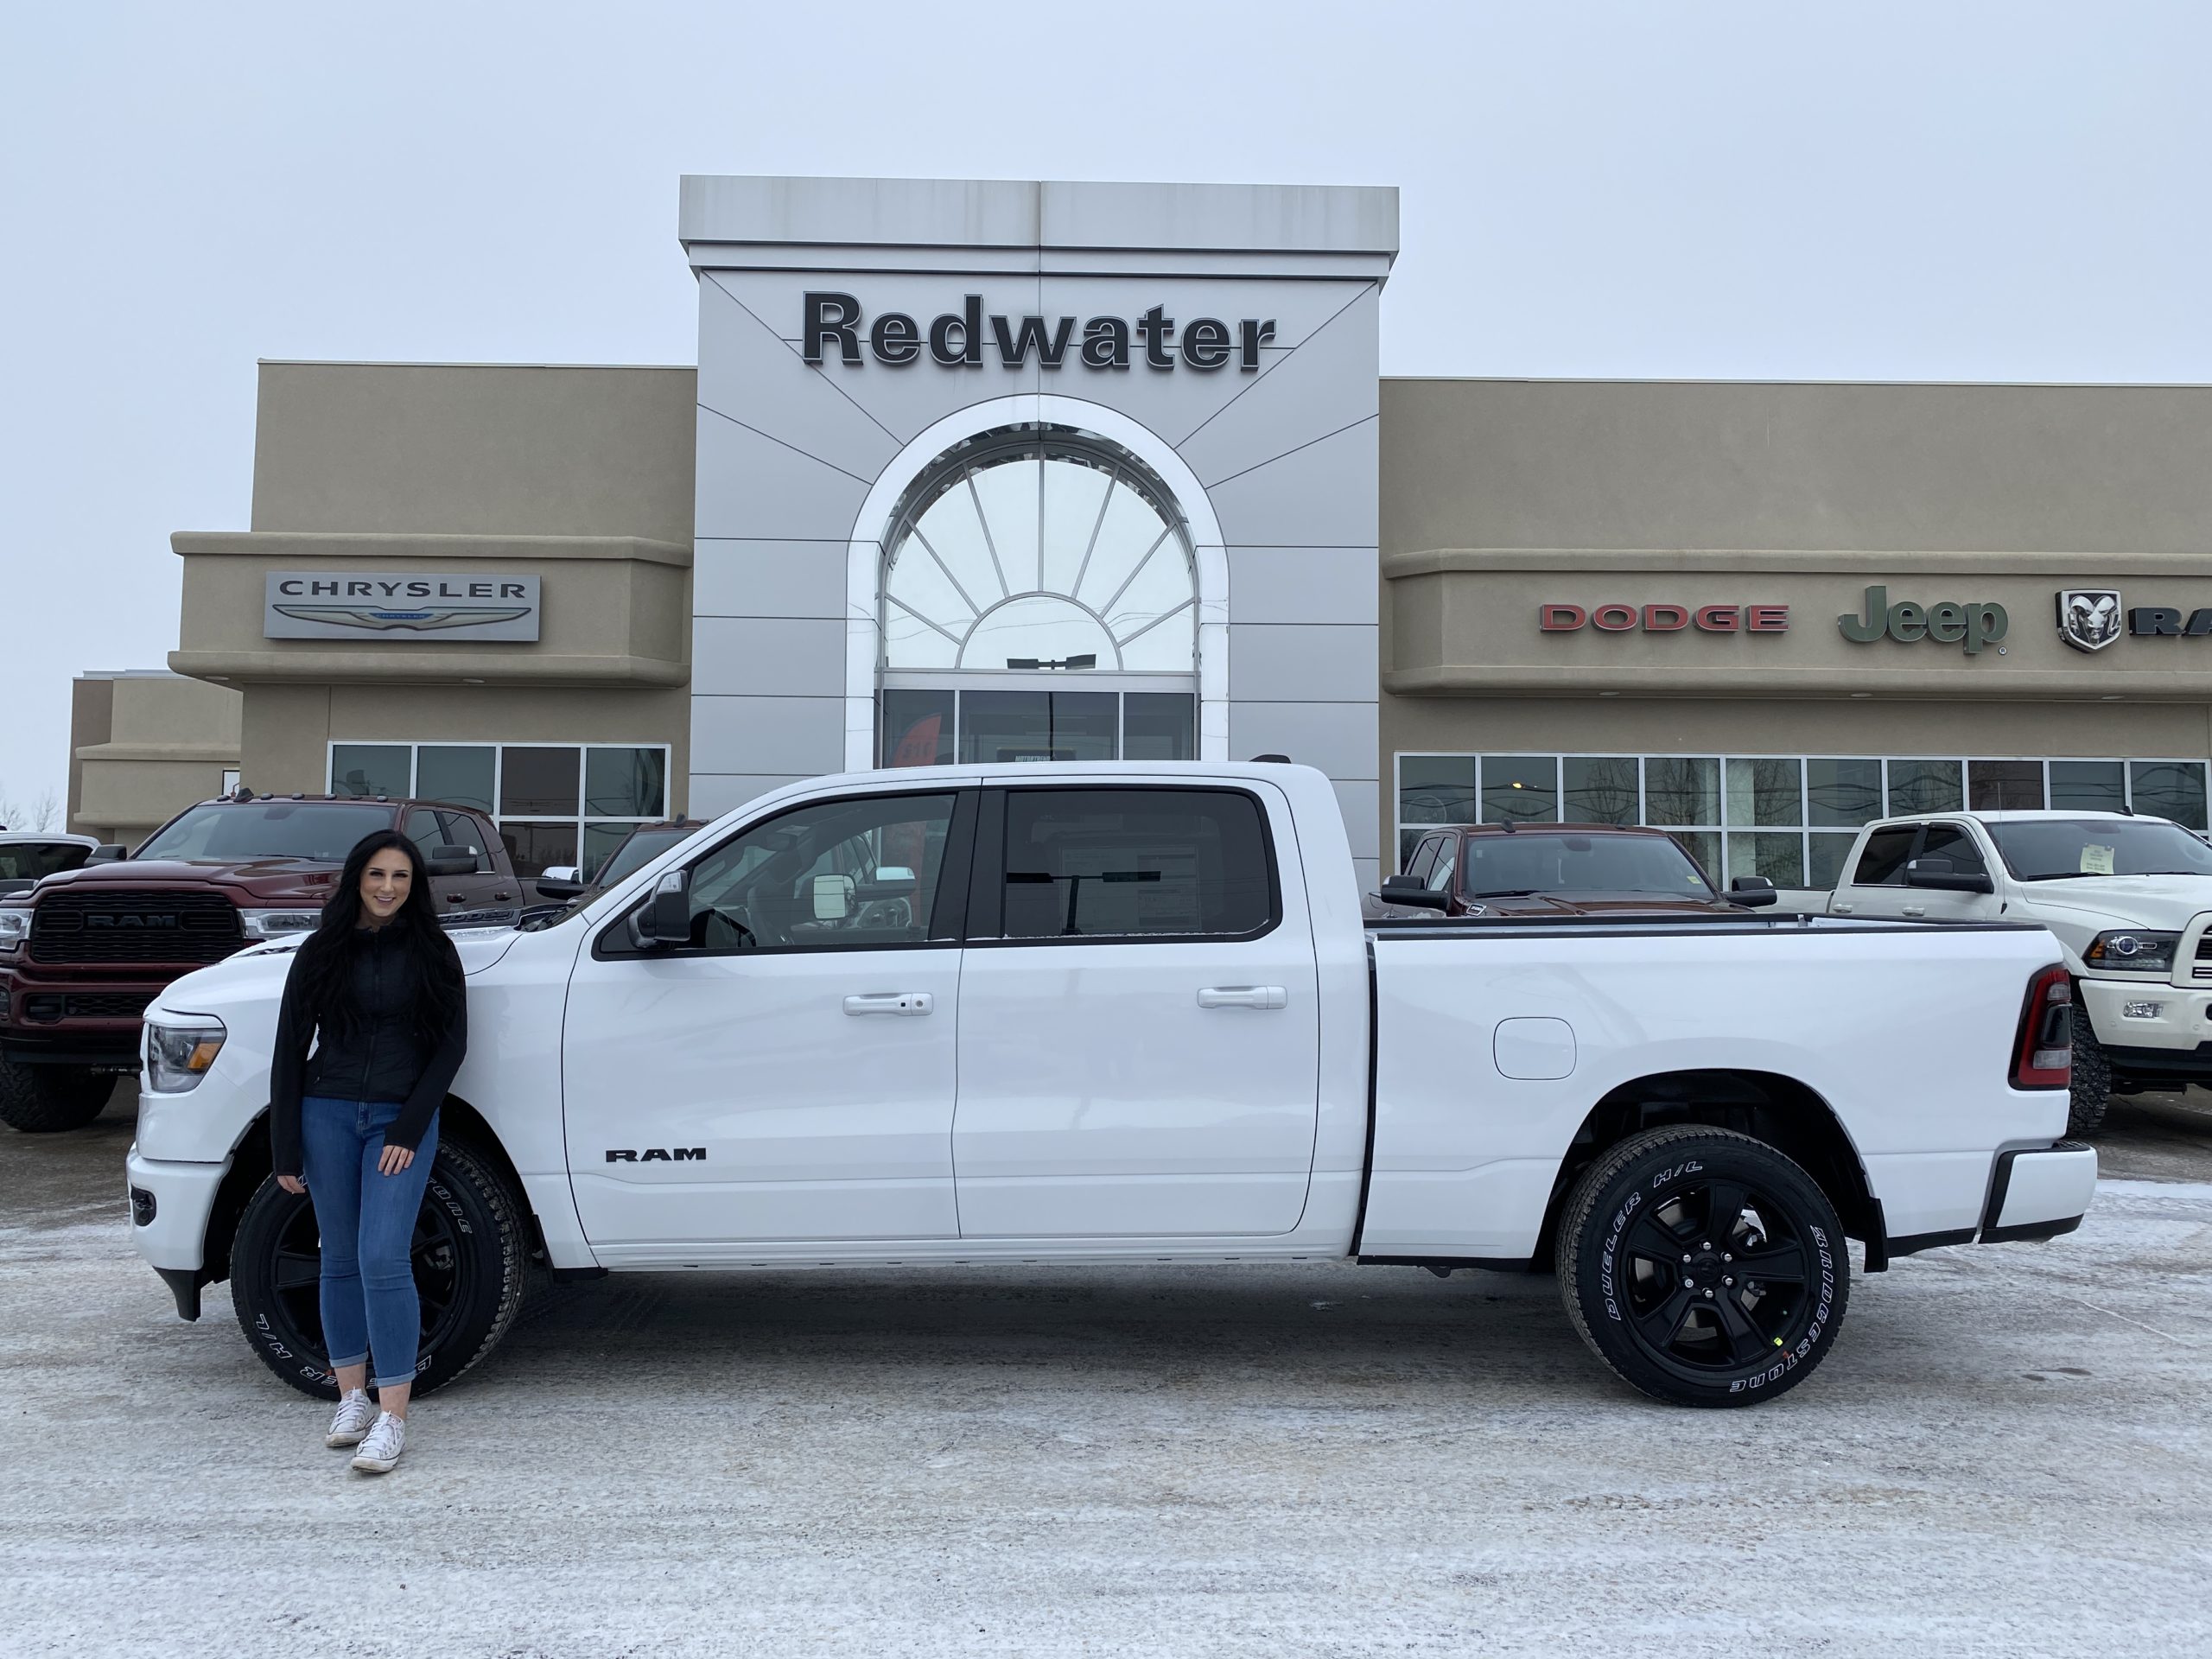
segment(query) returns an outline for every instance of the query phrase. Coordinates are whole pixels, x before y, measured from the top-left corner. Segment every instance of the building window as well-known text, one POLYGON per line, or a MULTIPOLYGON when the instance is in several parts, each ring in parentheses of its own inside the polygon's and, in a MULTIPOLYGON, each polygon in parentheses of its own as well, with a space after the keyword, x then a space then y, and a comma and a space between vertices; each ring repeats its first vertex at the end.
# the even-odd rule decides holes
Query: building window
POLYGON ((880 612, 878 761, 886 767, 1061 759, 1188 759, 1195 753, 1197 591, 1192 543, 1172 497, 1133 457, 1104 441, 1066 429, 1028 425, 986 434, 954 447, 927 467, 902 500, 886 538, 880 612))
POLYGON ((638 824, 667 818, 669 750, 666 745, 434 744, 339 742, 329 747, 329 793, 359 798, 414 797, 473 808, 493 817, 518 875, 536 876, 550 867, 582 866, 588 873, 638 824))
POLYGON ((1497 755, 1402 753, 1396 757, 1397 857, 1402 868, 1429 824, 1516 821, 1642 824, 1667 829, 1718 882, 1758 874, 1783 887, 1832 888, 1859 827, 1878 818, 1961 810, 2037 809, 2125 810, 2170 819, 2196 831, 2207 830, 2207 761, 2194 760, 2049 760, 2013 758, 1643 755, 1497 755))

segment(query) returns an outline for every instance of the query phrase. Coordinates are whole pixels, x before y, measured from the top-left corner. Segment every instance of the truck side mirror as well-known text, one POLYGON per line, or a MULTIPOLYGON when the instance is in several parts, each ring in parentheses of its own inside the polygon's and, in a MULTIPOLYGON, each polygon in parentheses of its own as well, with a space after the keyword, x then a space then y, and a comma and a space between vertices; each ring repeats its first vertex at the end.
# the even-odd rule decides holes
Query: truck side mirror
POLYGON ((1770 880, 1759 875, 1737 876, 1732 880, 1727 898, 1730 903, 1745 907, 1762 907, 1772 906, 1778 902, 1779 894, 1770 880))
POLYGON ((1910 861, 1905 867, 1905 882, 1908 887, 1932 890, 1987 894, 1994 892, 1993 879, 1984 871, 1959 871, 1954 860, 1947 856, 1933 855, 1910 861))
POLYGON ((630 930, 633 944, 639 949, 687 945, 690 939, 690 925, 688 870, 673 870, 662 874, 649 901, 631 914, 630 930))
POLYGON ((86 859, 87 865, 126 860, 128 856, 128 848, 120 844, 101 844, 91 851, 86 859))
POLYGON ((466 848, 442 844, 432 847, 424 861, 425 872, 431 876, 451 876, 474 874, 476 869, 476 860, 466 848))
POLYGON ((831 874, 815 876, 812 882, 812 915, 817 921, 842 920, 849 914, 855 889, 854 878, 849 874, 831 874))
POLYGON ((1386 903, 1448 912, 1449 898, 1447 893, 1428 888, 1417 876, 1402 874, 1387 876, 1382 881, 1379 896, 1386 903))

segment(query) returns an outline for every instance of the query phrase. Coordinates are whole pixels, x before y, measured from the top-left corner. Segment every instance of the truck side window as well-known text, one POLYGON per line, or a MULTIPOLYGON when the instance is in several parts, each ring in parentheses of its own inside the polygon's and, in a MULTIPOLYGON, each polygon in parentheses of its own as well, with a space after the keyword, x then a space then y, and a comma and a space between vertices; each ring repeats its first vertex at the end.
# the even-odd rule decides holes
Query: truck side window
POLYGON ((1904 886, 1904 868, 1920 830, 1919 825, 1908 825, 1872 831, 1850 880, 1856 886, 1904 886))
POLYGON ((1406 873, 1427 884, 1433 861, 1444 843, 1444 837, 1432 836, 1423 839, 1417 847, 1412 859, 1408 864, 1406 873))
POLYGON ((869 949, 930 941, 956 796, 945 793, 867 796, 807 803, 753 827, 713 850, 692 867, 690 886, 691 947, 717 952, 777 948, 820 950, 869 949))
POLYGON ((407 812, 402 830, 415 845, 421 857, 426 861, 433 855, 433 849, 445 842, 444 832, 435 814, 427 809, 415 808, 407 812))
POLYGON ((1456 868, 1459 837, 1453 836, 1442 839, 1440 855, 1428 874, 1425 885, 1432 891, 1449 893, 1456 868))
POLYGON ((489 850, 491 838, 468 813, 440 811, 437 815, 442 830, 448 844, 465 847, 476 857, 478 874, 492 874, 493 869, 489 850))
POLYGON ((1257 799, 1237 790, 1195 788, 1019 789, 1007 793, 1006 807, 1002 936, 1010 939, 1256 937, 1280 920, 1280 905, 1267 827, 1257 799))
POLYGON ((1916 856, 1947 856, 1954 861, 1955 874, 1986 874, 1985 861, 1970 832, 1959 824, 1937 823, 1929 825, 1926 838, 1916 856))

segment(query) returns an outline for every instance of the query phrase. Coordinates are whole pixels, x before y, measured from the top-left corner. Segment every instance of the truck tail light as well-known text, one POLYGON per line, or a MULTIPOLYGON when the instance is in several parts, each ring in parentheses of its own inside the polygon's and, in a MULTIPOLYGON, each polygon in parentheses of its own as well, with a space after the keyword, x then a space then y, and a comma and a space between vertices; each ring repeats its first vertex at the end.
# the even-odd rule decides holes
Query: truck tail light
POLYGON ((2069 974, 2063 964, 2054 964, 2038 971, 2031 979, 2020 1021, 2012 1077, 2012 1086, 2020 1090, 2064 1089, 2070 1087, 2072 1052, 2071 1025, 2072 991, 2069 974))

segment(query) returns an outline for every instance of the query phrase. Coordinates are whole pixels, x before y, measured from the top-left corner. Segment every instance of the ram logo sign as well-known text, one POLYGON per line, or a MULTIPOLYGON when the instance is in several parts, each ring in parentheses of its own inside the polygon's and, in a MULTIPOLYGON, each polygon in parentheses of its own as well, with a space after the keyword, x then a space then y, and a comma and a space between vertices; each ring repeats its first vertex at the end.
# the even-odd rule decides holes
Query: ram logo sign
POLYGON ((606 1149, 606 1162, 640 1163, 656 1161, 703 1161, 708 1155, 705 1147, 677 1147, 672 1148, 649 1147, 642 1149, 618 1148, 606 1149))
POLYGON ((2057 592, 2058 631, 2064 642, 2082 652, 2096 652, 2113 643, 2120 637, 2122 626, 2120 595, 2117 590, 2072 589, 2057 592))

